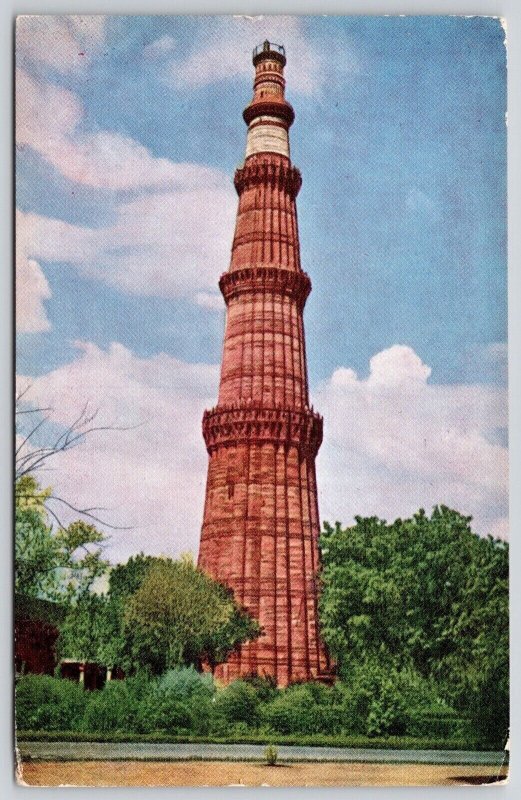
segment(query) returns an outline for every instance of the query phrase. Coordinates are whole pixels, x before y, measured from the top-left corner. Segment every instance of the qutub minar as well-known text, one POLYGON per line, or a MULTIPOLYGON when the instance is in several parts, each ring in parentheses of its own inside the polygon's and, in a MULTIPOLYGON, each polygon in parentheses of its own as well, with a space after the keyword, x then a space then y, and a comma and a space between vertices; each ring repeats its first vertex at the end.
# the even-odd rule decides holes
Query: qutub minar
POLYGON ((301 186, 301 173, 291 164, 288 132, 295 115, 284 94, 285 48, 267 41, 254 50, 254 97, 242 115, 248 126, 245 162, 236 172, 234 181, 239 201, 230 267, 218 282, 228 308, 217 406, 203 416, 203 432, 209 456, 205 505, 198 566, 233 590, 236 600, 258 620, 264 631, 257 640, 245 644, 217 669, 217 677, 226 682, 245 675, 273 676, 279 686, 300 680, 327 679, 332 671, 320 637, 317 610, 318 535, 319 529, 315 459, 322 440, 323 419, 310 407, 302 310, 311 289, 310 279, 301 268, 295 199, 301 186))

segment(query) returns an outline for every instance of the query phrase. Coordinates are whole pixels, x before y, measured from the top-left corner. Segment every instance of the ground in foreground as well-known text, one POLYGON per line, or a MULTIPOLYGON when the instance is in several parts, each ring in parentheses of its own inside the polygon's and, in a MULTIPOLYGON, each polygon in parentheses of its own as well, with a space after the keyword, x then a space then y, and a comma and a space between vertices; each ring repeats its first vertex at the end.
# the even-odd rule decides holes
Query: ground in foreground
POLYGON ((482 765, 474 766, 410 764, 320 763, 303 763, 283 764, 272 767, 250 762, 205 762, 201 761, 171 762, 105 761, 35 762, 22 763, 19 781, 27 785, 52 786, 67 785, 84 786, 227 786, 231 785, 288 787, 293 786, 379 786, 481 784, 505 780, 509 768, 482 765))

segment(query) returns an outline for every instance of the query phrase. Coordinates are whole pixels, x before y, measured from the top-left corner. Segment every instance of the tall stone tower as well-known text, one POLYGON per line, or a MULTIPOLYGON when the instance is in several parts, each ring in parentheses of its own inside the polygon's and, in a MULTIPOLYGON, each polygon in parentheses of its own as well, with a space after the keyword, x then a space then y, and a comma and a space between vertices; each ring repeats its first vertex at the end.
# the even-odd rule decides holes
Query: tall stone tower
POLYGON ((247 643, 218 668, 218 677, 225 681, 252 674, 273 676, 279 684, 325 677, 329 669, 327 656, 321 643, 317 618, 318 518, 315 458, 322 440, 322 418, 310 408, 302 311, 311 288, 310 279, 301 268, 295 199, 301 186, 301 173, 291 164, 288 132, 295 115, 284 94, 285 48, 266 42, 254 50, 254 97, 243 113, 248 130, 244 165, 236 171, 234 181, 239 201, 230 268, 218 282, 227 306, 227 316, 218 404, 203 416, 203 433, 209 455, 207 488, 198 566, 233 589, 235 597, 260 623, 264 632, 255 642, 247 643))

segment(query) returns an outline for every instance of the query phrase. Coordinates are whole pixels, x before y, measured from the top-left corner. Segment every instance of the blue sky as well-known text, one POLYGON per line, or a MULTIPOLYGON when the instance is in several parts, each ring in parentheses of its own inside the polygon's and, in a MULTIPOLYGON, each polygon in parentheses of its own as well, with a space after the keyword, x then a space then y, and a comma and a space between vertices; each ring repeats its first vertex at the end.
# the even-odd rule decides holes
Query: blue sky
MULTIPOLYGON (((313 289, 305 311, 310 382, 318 400, 343 375, 353 370, 359 387, 371 380, 371 358, 395 347, 407 348, 429 369, 428 386, 444 392, 491 392, 501 421, 480 418, 476 425, 486 442, 504 440, 504 395, 506 344, 506 97, 504 33, 498 19, 446 17, 320 17, 247 19, 184 17, 26 18, 19 20, 17 37, 18 91, 17 201, 21 263, 30 265, 18 283, 23 307, 17 349, 18 373, 44 382, 73 368, 79 358, 107 357, 114 342, 144 365, 164 354, 172 363, 207 366, 210 383, 198 399, 213 395, 225 319, 216 290, 218 276, 227 268, 236 203, 231 177, 243 158, 246 130, 240 114, 252 95, 251 49, 266 37, 285 44, 287 52, 287 95, 297 114, 291 133, 292 159, 304 175, 298 206, 303 267, 312 277, 313 289), (78 339, 92 348, 78 357, 78 339)), ((475 478, 467 509, 494 526, 505 514, 505 494, 484 500, 475 478)), ((329 514, 348 506, 343 518, 358 512, 342 490, 332 488, 337 499, 324 501, 329 514)), ((204 484, 203 461, 196 482, 204 484)))

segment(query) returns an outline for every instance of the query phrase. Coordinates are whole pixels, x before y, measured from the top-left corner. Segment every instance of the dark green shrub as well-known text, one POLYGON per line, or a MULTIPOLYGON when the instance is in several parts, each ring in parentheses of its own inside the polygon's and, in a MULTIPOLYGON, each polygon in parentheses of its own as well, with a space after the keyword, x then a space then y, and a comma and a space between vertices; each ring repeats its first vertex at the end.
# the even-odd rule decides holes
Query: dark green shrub
POLYGON ((470 719, 459 716, 454 710, 448 708, 443 710, 438 709, 428 710, 411 714, 407 727, 407 735, 422 737, 427 736, 442 739, 460 738, 471 742, 475 737, 470 719))
POLYGON ((83 721, 83 730, 92 732, 131 731, 135 729, 138 710, 138 702, 132 691, 132 687, 127 685, 124 681, 109 681, 102 690, 89 693, 83 721))
POLYGON ((369 703, 368 713, 366 723, 366 732, 368 736, 404 735, 408 725, 409 718, 405 704, 402 698, 397 695, 392 686, 388 684, 383 686, 379 694, 369 703))
POLYGON ((235 680, 218 693, 214 705, 215 713, 223 718, 230 723, 235 723, 242 722, 254 728, 258 722, 259 716, 259 698, 255 689, 251 684, 242 680, 235 680))
POLYGON ((188 731, 192 728, 193 718, 191 710, 187 703, 177 700, 168 692, 161 692, 156 689, 149 694, 138 706, 136 718, 136 726, 139 732, 147 733, 157 731, 162 731, 173 733, 184 731, 188 731))
POLYGON ((432 707, 442 707, 442 703, 432 682, 428 681, 411 668, 398 668, 391 662, 369 660, 346 671, 343 689, 354 726, 351 730, 373 736, 404 735, 409 729, 413 717, 432 707))
POLYGON ((492 748, 503 749, 509 734, 510 721, 509 716, 509 682, 508 659, 508 649, 506 645, 503 650, 498 646, 499 651, 497 657, 499 665, 493 666, 488 672, 484 672, 479 678, 477 686, 465 704, 465 710, 469 715, 472 721, 472 728, 478 741, 487 744, 492 748), (501 664, 502 660, 507 663, 501 664))
POLYGON ((56 678, 44 675, 27 675, 19 678, 16 685, 16 721, 18 729, 67 730, 80 730, 87 696, 82 686, 66 679, 56 678))
POLYGON ((255 690, 260 703, 265 703, 271 701, 277 695, 278 691, 275 679, 270 676, 263 677, 254 675, 243 678, 243 681, 252 686, 255 690))
POLYGON ((136 720, 137 730, 141 732, 164 731, 172 733, 184 731, 200 734, 208 733, 210 725, 214 687, 212 675, 198 673, 191 667, 171 670, 159 679, 150 682, 140 698, 136 720))
MULTIPOLYGON (((262 708, 262 722, 274 731, 283 734, 290 734, 294 733, 307 734, 326 732, 335 733, 340 729, 342 717, 341 707, 317 703, 314 698, 314 690, 311 684, 293 685, 278 694, 273 701, 262 708)), ((320 693, 320 697, 323 701, 327 699, 327 695, 320 693)))

